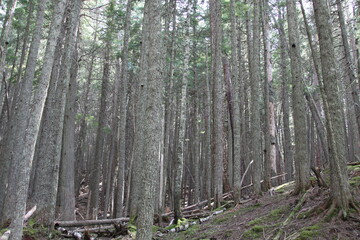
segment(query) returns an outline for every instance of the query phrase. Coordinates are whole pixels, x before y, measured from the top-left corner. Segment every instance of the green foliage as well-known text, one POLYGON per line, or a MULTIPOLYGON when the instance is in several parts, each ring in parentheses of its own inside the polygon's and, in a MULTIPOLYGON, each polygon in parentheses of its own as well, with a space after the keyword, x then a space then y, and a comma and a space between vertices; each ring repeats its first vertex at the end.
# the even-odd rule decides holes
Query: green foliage
POLYGON ((255 239, 260 237, 264 234, 263 233, 267 227, 267 226, 260 225, 256 225, 254 226, 248 230, 244 232, 243 237, 243 239, 255 239))
POLYGON ((23 235, 29 238, 30 239, 44 239, 45 236, 48 239, 52 239, 60 237, 61 233, 57 231, 50 228, 39 224, 33 219, 29 219, 26 226, 23 229, 23 235))
POLYGON ((351 165, 346 167, 349 169, 347 170, 352 171, 360 171, 360 165, 351 165))
POLYGON ((194 235, 199 231, 200 227, 200 225, 198 224, 194 224, 196 225, 192 225, 187 231, 186 229, 185 235, 190 236, 190 235, 194 235))
POLYGON ((1 236, 9 229, 5 228, 4 229, 0 229, 0 236, 1 236))
POLYGON ((308 227, 302 228, 299 232, 300 236, 296 239, 299 240, 303 240, 316 239, 316 238, 320 233, 321 226, 316 224, 308 227))
POLYGON ((356 176, 354 177, 349 180, 350 185, 354 187, 359 187, 360 185, 360 176, 356 176))

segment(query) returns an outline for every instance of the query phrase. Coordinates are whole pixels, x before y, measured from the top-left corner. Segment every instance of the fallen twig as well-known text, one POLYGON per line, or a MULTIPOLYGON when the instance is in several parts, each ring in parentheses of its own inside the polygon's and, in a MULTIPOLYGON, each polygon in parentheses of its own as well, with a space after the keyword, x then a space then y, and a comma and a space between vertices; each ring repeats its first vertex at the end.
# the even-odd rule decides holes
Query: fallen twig
POLYGON ((8 230, 1 236, 0 240, 8 240, 10 236, 11 232, 11 230, 8 230))
POLYGON ((24 219, 24 222, 27 222, 29 218, 33 215, 37 208, 36 204, 27 214, 26 212, 26 216, 25 214, 23 221, 24 219))

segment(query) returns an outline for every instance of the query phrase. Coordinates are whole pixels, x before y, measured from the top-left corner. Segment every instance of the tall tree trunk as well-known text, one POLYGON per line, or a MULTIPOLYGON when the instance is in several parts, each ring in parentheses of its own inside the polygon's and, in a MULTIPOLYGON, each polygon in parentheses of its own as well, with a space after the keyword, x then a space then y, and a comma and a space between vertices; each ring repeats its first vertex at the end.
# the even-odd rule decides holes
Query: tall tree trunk
POLYGON ((254 162, 253 171, 254 194, 261 194, 261 184, 262 162, 261 139, 260 112, 260 50, 260 1, 255 1, 253 11, 254 12, 253 19, 253 41, 251 53, 250 75, 251 87, 251 158, 254 162))
MULTIPOLYGON (((324 156, 326 163, 328 160, 328 148, 326 136, 326 130, 321 118, 320 113, 316 105, 315 98, 317 99, 319 98, 317 92, 315 92, 312 94, 305 90, 305 96, 307 100, 311 113, 316 123, 317 132, 321 143, 324 156)), ((315 71, 320 87, 320 94, 324 94, 323 86, 323 82, 321 72, 319 59, 318 52, 315 48, 313 38, 311 34, 310 27, 307 20, 305 10, 303 5, 302 0, 300 0, 301 9, 304 21, 306 31, 311 52, 311 56, 313 61, 315 71)), ((324 103, 324 108, 326 108, 325 101, 324 103)))
POLYGON ((319 38, 321 60, 322 74, 323 78, 326 101, 328 105, 326 116, 327 120, 327 125, 326 123, 328 137, 330 164, 330 185, 332 205, 329 211, 330 215, 337 207, 339 209, 345 219, 348 215, 349 208, 353 200, 350 190, 345 161, 345 134, 343 128, 342 106, 338 88, 339 80, 336 73, 336 66, 331 24, 331 19, 328 7, 325 1, 315 0, 313 2, 315 17, 319 38))
POLYGON ((143 48, 142 54, 146 54, 148 58, 145 58, 146 64, 141 66, 146 66, 147 70, 141 68, 141 72, 146 70, 147 74, 142 76, 147 76, 145 84, 145 99, 146 103, 145 112, 145 118, 147 122, 143 132, 144 148, 143 156, 146 169, 143 173, 142 179, 143 193, 140 198, 139 203, 139 212, 137 224, 138 229, 136 237, 137 240, 152 240, 152 229, 155 201, 155 194, 156 182, 158 179, 159 157, 159 147, 161 128, 161 123, 160 119, 162 108, 162 95, 163 89, 162 85, 161 66, 160 66, 162 58, 160 54, 162 46, 161 31, 161 5, 161 1, 157 0, 146 0, 145 5, 144 14, 143 37, 142 41, 147 43, 148 48, 143 48))
POLYGON ((39 1, 39 9, 38 13, 36 33, 34 36, 28 59, 24 82, 20 96, 22 96, 17 103, 21 105, 18 115, 14 117, 16 124, 16 132, 13 136, 12 148, 16 151, 12 151, 13 155, 8 158, 11 162, 11 171, 8 183, 7 193, 5 199, 6 208, 3 208, 3 219, 13 219, 10 227, 13 233, 10 238, 17 240, 21 238, 22 232, 23 217, 26 206, 26 199, 29 182, 30 170, 32 161, 41 118, 44 106, 52 66, 54 58, 54 54, 56 43, 60 30, 60 25, 63 18, 65 7, 65 0, 61 0, 56 4, 52 21, 50 28, 47 46, 45 51, 44 62, 39 82, 33 98, 31 116, 27 102, 30 102, 31 86, 34 77, 36 60, 40 42, 41 33, 44 17, 45 6, 47 1, 39 1), (29 117, 29 125, 26 124, 29 117), (18 176, 22 176, 20 179, 18 176))
POLYGON ((295 181, 296 185, 294 190, 294 194, 297 194, 306 190, 310 185, 310 167, 307 155, 306 112, 304 101, 304 86, 301 65, 300 49, 298 24, 296 10, 296 5, 294 1, 286 0, 287 10, 288 28, 290 51, 291 68, 292 78, 292 85, 293 83, 292 92, 293 114, 295 134, 295 181))
POLYGON ((12 28, 12 23, 13 17, 17 3, 18 0, 12 0, 10 1, 9 1, 7 6, 7 10, 4 21, 3 22, 3 26, 0 37, 0 114, 2 111, 3 105, 4 101, 3 101, 6 91, 5 85, 6 81, 3 80, 6 78, 6 62, 7 50, 9 43, 9 39, 10 31, 12 28))
POLYGON ((346 92, 348 92, 351 97, 347 97, 348 113, 349 133, 351 136, 349 143, 350 153, 350 157, 352 161, 356 161, 360 160, 360 135, 360 111, 359 90, 355 83, 356 83, 356 78, 355 73, 353 67, 353 63, 351 55, 351 51, 349 43, 344 14, 341 1, 337 0, 336 2, 339 21, 341 33, 342 44, 344 52, 345 62, 345 72, 349 81, 346 85, 346 92))
POLYGON ((241 90, 240 85, 240 78, 238 50, 238 40, 237 21, 235 11, 235 0, 231 0, 230 3, 231 30, 231 78, 233 85, 233 123, 233 137, 234 135, 233 144, 233 178, 234 198, 236 203, 239 203, 241 199, 241 156, 242 152, 241 135, 241 118, 240 103, 240 94, 241 90))
POLYGON ((187 88, 189 76, 190 45, 189 29, 190 25, 190 15, 189 11, 190 5, 190 1, 188 1, 186 9, 187 9, 187 17, 186 22, 184 53, 183 72, 181 84, 181 92, 179 101, 178 105, 180 112, 179 121, 179 137, 177 147, 177 160, 174 167, 175 169, 175 175, 174 198, 174 213, 175 223, 177 224, 178 220, 182 218, 181 208, 182 202, 182 190, 183 172, 185 155, 186 151, 185 147, 186 143, 186 133, 187 111, 188 94, 187 88))
POLYGON ((212 112, 213 120, 213 127, 212 131, 213 135, 213 152, 212 152, 214 160, 214 183, 215 207, 219 207, 222 200, 223 186, 223 158, 224 154, 223 143, 223 92, 221 68, 222 57, 221 54, 221 41, 222 37, 221 24, 221 5, 220 0, 209 0, 210 14, 211 39, 212 59, 212 84, 213 82, 212 90, 213 108, 212 112))
POLYGON ((107 125, 106 110, 107 105, 106 100, 108 92, 108 88, 110 71, 110 56, 111 46, 109 38, 105 43, 106 45, 104 55, 104 60, 102 81, 101 88, 100 107, 98 119, 99 119, 99 123, 97 128, 94 159, 93 157, 90 170, 91 172, 90 176, 89 189, 91 194, 89 207, 91 219, 97 219, 98 212, 99 208, 99 186, 101 174, 101 170, 104 157, 103 159, 104 146, 106 134, 105 129, 107 125))
MULTIPOLYGON (((46 105, 41 128, 41 134, 38 139, 38 149, 36 170, 36 175, 34 187, 34 195, 33 199, 38 207, 37 217, 39 221, 45 225, 51 225, 55 218, 56 201, 58 189, 58 185, 61 153, 66 96, 68 90, 70 78, 72 61, 76 47, 77 35, 82 1, 78 0, 68 5, 67 20, 66 30, 67 30, 63 56, 61 58, 61 65, 59 69, 53 68, 52 75, 53 81, 57 84, 51 84, 48 93, 46 105)), ((73 176, 69 179, 71 186, 73 183, 73 176)), ((70 188, 70 194, 73 195, 74 190, 70 188)))
MULTIPOLYGON (((121 80, 122 82, 120 92, 120 112, 119 135, 119 163, 117 183, 119 187, 119 184, 123 185, 125 180, 125 174, 126 152, 126 131, 127 109, 127 105, 128 79, 128 65, 126 64, 128 61, 129 48, 130 26, 132 0, 128 0, 126 10, 124 30, 123 49, 122 59, 121 74, 121 80)), ((118 188, 117 195, 116 208, 115 217, 121 217, 123 213, 122 210, 124 189, 118 188)))
POLYGON ((269 15, 269 11, 268 0, 264 0, 262 3, 262 18, 263 40, 264 47, 265 77, 264 87, 265 119, 265 146, 264 153, 265 151, 264 182, 264 190, 266 191, 271 188, 271 177, 272 173, 276 173, 276 139, 275 134, 276 130, 275 119, 274 93, 272 89, 272 83, 273 79, 272 74, 272 63, 271 56, 270 37, 269 28, 270 30, 269 15))
POLYGON ((75 133, 76 101, 77 91, 77 84, 78 60, 78 54, 76 49, 71 59, 72 63, 71 69, 70 76, 69 88, 66 100, 62 145, 61 161, 60 165, 59 186, 58 192, 60 203, 59 201, 59 205, 60 220, 75 220, 75 184, 74 186, 75 180, 75 133))

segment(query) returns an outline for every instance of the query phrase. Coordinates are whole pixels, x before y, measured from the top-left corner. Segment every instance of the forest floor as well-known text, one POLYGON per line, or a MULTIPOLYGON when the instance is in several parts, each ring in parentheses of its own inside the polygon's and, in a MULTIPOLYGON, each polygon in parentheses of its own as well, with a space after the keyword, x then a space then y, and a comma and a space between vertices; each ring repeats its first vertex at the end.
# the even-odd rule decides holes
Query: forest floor
MULTIPOLYGON (((317 186, 315 177, 312 177, 313 186, 304 194, 296 196, 291 195, 294 186, 293 182, 279 186, 266 193, 260 197, 253 197, 236 206, 229 206, 229 202, 223 203, 228 205, 226 210, 212 217, 207 221, 200 223, 199 219, 188 219, 181 224, 186 225, 191 225, 185 230, 172 233, 168 232, 170 228, 180 227, 172 225, 165 228, 170 223, 165 223, 161 228, 157 226, 153 227, 154 236, 153 239, 160 240, 164 239, 175 240, 213 240, 232 239, 236 240, 247 239, 280 239, 293 240, 322 239, 326 240, 337 239, 343 240, 348 239, 360 239, 360 214, 356 210, 351 211, 347 220, 343 220, 335 214, 327 215, 327 211, 324 206, 330 195, 328 188, 321 188, 317 186)), ((348 166, 349 172, 349 181, 355 201, 360 205, 360 164, 356 165, 348 166)), ((30 220, 28 224, 24 229, 24 240, 50 239, 48 230, 33 227, 30 220)), ((123 236, 119 236, 115 238, 107 237, 96 237, 93 235, 92 239, 117 239, 129 240, 135 238, 130 236, 135 233, 129 230, 130 235, 123 236)), ((60 234, 53 231, 53 235, 52 239, 65 239, 60 234)), ((323 176, 326 182, 328 182, 328 177, 325 170, 323 176)))
MULTIPOLYGON (((350 213, 350 217, 345 221, 337 216, 331 215, 327 216, 327 211, 322 207, 329 197, 329 190, 320 188, 316 186, 312 187, 305 195, 295 196, 290 195, 294 184, 286 184, 272 192, 272 194, 268 193, 259 198, 255 198, 243 204, 233 207, 214 217, 210 220, 201 224, 194 224, 185 231, 167 234, 155 239, 183 240, 188 239, 198 240, 243 239, 285 239, 290 240, 295 239, 299 240, 316 239, 330 240, 335 239, 343 240, 348 239, 360 239, 360 214, 354 210, 350 213)), ((360 203, 360 165, 355 166, 349 166, 350 185, 356 201, 360 203)))

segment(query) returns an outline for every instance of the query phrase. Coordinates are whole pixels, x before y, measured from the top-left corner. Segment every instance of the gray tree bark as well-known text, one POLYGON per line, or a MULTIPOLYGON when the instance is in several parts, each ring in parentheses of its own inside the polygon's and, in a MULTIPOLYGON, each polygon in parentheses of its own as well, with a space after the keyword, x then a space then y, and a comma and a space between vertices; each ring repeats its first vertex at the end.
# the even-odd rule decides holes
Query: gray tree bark
POLYGON ((188 94, 187 89, 189 74, 190 47, 190 39, 189 35, 190 21, 190 12, 189 14, 190 1, 188 1, 186 9, 187 9, 187 16, 185 24, 186 28, 185 33, 184 52, 183 73, 181 83, 181 92, 180 97, 178 102, 178 106, 180 113, 178 121, 179 131, 179 136, 177 146, 177 157, 174 168, 175 168, 174 198, 174 213, 175 223, 177 224, 178 220, 182 218, 181 208, 182 204, 182 188, 183 176, 184 162, 186 151, 186 134, 187 112, 188 94))
POLYGON ((260 73, 260 1, 255 1, 253 11, 254 12, 253 19, 253 41, 251 53, 250 75, 251 87, 251 117, 250 115, 251 123, 251 158, 254 162, 253 169, 253 174, 254 194, 261 194, 261 184, 262 162, 261 137, 260 114, 260 73))
POLYGON ((304 101, 304 89, 303 76, 301 67, 302 63, 301 62, 299 38, 298 21, 296 11, 296 5, 294 1, 286 0, 287 8, 287 18, 289 27, 288 28, 290 51, 292 82, 293 85, 292 90, 292 95, 293 113, 295 136, 295 151, 294 155, 295 167, 295 181, 296 185, 293 193, 297 194, 306 190, 310 185, 310 167, 309 160, 307 156, 306 111, 304 101))
POLYGON ((59 196, 59 213, 61 220, 75 220, 75 197, 77 197, 75 194, 75 160, 76 162, 75 153, 75 125, 76 107, 77 85, 78 59, 78 54, 76 49, 71 59, 72 63, 71 69, 70 76, 69 88, 66 100, 64 120, 64 126, 62 143, 62 147, 60 169, 58 194, 59 196))
POLYGON ((90 175, 89 190, 91 194, 89 207, 91 219, 97 219, 98 212, 99 208, 99 186, 101 174, 101 170, 103 163, 104 158, 103 157, 105 139, 106 133, 107 121, 106 110, 107 104, 106 100, 108 92, 109 79, 110 73, 110 55, 111 47, 110 40, 106 39, 105 46, 103 72, 101 88, 100 105, 98 120, 99 122, 97 129, 96 137, 95 150, 94 158, 92 159, 92 163, 90 167, 90 175))
POLYGON ((143 132, 144 149, 143 156, 146 169, 143 173, 142 179, 143 193, 140 198, 139 203, 139 212, 137 224, 137 231, 136 240, 152 240, 152 231, 153 217, 155 205, 155 197, 156 181, 158 180, 160 152, 159 149, 161 138, 161 120, 163 83, 161 69, 161 64, 162 60, 161 53, 162 44, 161 33, 161 4, 161 0, 145 0, 144 14, 143 37, 142 41, 146 43, 147 48, 143 48, 142 54, 146 54, 147 58, 142 59, 146 61, 146 65, 141 65, 148 70, 142 69, 140 71, 146 71, 147 75, 141 75, 146 77, 144 80, 146 92, 145 93, 145 118, 147 122, 143 132))
POLYGON ((221 24, 221 4, 219 0, 209 0, 210 16, 211 38, 212 62, 212 91, 213 107, 212 111, 213 125, 212 129, 213 137, 213 150, 212 154, 214 159, 213 172, 214 170, 214 183, 215 207, 219 207, 222 200, 223 186, 223 157, 224 153, 223 142, 223 89, 221 67, 222 60, 221 51, 221 41, 222 37, 221 24))
POLYGON ((345 135, 343 127, 342 105, 341 103, 338 86, 339 82, 336 71, 336 66, 334 48, 331 25, 331 19, 328 7, 325 1, 318 0, 314 0, 313 3, 315 15, 316 25, 319 37, 320 50, 322 74, 324 83, 325 97, 324 101, 328 102, 328 106, 326 114, 327 121, 326 125, 327 129, 330 161, 330 184, 332 203, 329 212, 330 215, 334 209, 338 207, 344 218, 348 216, 349 207, 353 204, 353 199, 350 191, 345 160, 345 135))
POLYGON ((11 171, 8 183, 7 193, 5 199, 6 208, 3 208, 3 219, 13 219, 10 228, 13 233, 10 237, 11 240, 17 240, 21 239, 22 231, 23 217, 26 206, 26 200, 29 181, 30 168, 34 154, 35 145, 39 129, 40 122, 43 110, 53 61, 56 43, 60 30, 60 26, 65 7, 65 0, 61 0, 56 4, 52 21, 50 28, 48 41, 45 53, 44 62, 39 82, 32 101, 33 106, 31 110, 31 116, 29 120, 29 124, 26 128, 29 113, 29 109, 25 102, 30 100, 31 86, 34 75, 38 48, 40 41, 44 12, 46 1, 40 1, 37 22, 39 25, 38 32, 34 36, 32 49, 30 50, 24 84, 22 92, 24 97, 19 100, 19 105, 22 105, 19 111, 19 115, 15 118, 17 122, 16 128, 19 133, 14 135, 13 154, 9 159, 11 159, 11 171), (20 179, 18 176, 22 176, 20 179))
POLYGON ((240 101, 240 94, 241 90, 240 85, 240 78, 238 50, 238 41, 237 20, 235 12, 235 0, 231 0, 230 3, 231 30, 231 78, 233 85, 233 111, 233 137, 234 135, 233 144, 233 178, 234 198, 236 203, 239 203, 241 199, 241 155, 242 151, 241 136, 241 120, 240 101))
MULTIPOLYGON (((80 21, 80 12, 82 4, 82 0, 78 0, 70 3, 68 7, 69 10, 67 18, 68 25, 66 25, 66 38, 64 48, 64 53, 61 60, 61 65, 58 71, 56 71, 56 65, 53 69, 52 76, 53 80, 48 92, 45 113, 43 117, 41 134, 38 140, 37 166, 34 187, 34 195, 33 200, 36 204, 38 209, 36 214, 39 221, 46 225, 52 225, 55 218, 56 201, 58 190, 60 162, 61 156, 64 121, 64 116, 66 101, 66 95, 68 91, 70 79, 71 67, 73 61, 77 38, 79 19, 80 21)), ((67 176, 72 189, 68 189, 73 197, 73 184, 74 178, 67 176)), ((64 163, 74 161, 68 158, 64 163)), ((75 204, 74 198, 72 203, 75 204)))
MULTIPOLYGON (((124 184, 125 177, 126 149, 126 131, 127 109, 127 105, 128 79, 128 66, 126 63, 128 62, 130 29, 131 8, 132 4, 132 0, 128 0, 126 10, 124 30, 123 49, 122 59, 121 74, 121 80, 122 82, 120 92, 120 111, 119 134, 119 169, 118 173, 117 184, 124 184)), ((123 213, 122 211, 123 199, 123 195, 124 190, 118 189, 118 195, 116 205, 117 210, 115 214, 116 217, 121 217, 123 213)))

